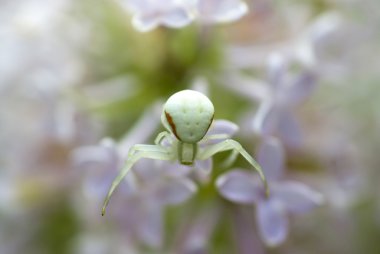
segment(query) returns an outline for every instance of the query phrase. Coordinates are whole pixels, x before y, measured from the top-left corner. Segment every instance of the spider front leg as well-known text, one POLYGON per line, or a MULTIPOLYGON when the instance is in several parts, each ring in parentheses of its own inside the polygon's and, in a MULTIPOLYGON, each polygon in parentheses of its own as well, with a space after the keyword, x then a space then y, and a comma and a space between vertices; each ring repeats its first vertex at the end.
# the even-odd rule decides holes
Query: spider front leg
POLYGON ((173 158, 172 154, 169 150, 164 147, 156 145, 134 145, 130 150, 125 166, 121 170, 117 177, 113 181, 109 191, 103 205, 102 211, 102 215, 105 215, 105 210, 112 195, 114 191, 136 162, 143 158, 161 160, 172 160, 173 158))
POLYGON ((157 145, 160 145, 162 141, 166 138, 171 136, 172 135, 168 132, 166 131, 162 131, 164 132, 159 133, 155 139, 154 143, 157 145))
POLYGON ((231 139, 228 139, 218 143, 210 146, 203 149, 198 154, 197 159, 202 160, 208 159, 217 153, 225 151, 232 150, 232 154, 231 155, 227 160, 227 162, 230 162, 234 160, 238 154, 241 154, 254 168, 259 174, 259 175, 263 182, 265 190, 266 196, 269 196, 269 190, 267 181, 261 167, 248 153, 241 145, 241 144, 236 141, 231 139))

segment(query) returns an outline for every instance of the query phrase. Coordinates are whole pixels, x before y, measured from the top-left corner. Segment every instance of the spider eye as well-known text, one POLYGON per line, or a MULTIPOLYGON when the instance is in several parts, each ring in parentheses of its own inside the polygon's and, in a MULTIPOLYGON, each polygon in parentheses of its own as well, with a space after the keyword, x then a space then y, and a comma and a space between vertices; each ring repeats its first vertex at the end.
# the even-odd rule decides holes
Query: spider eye
POLYGON ((204 137, 212 122, 214 114, 214 107, 211 101, 206 96, 199 92, 191 90, 183 90, 172 95, 167 101, 164 106, 163 114, 164 118, 163 121, 165 126, 181 141, 187 143, 196 143, 204 137), (164 121, 166 121, 166 125, 164 121))

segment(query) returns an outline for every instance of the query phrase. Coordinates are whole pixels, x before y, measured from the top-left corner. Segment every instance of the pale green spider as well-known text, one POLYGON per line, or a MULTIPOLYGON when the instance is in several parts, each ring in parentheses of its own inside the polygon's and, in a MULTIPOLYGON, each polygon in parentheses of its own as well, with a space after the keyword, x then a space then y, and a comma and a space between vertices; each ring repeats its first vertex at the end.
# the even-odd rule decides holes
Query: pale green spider
POLYGON ((237 141, 230 139, 226 139, 218 143, 203 147, 198 145, 212 139, 216 140, 226 138, 223 134, 209 136, 204 138, 213 120, 214 112, 214 107, 212 103, 206 96, 199 92, 191 90, 184 90, 174 94, 168 99, 163 108, 161 119, 163 125, 169 132, 165 131, 161 132, 155 139, 155 145, 135 144, 130 150, 128 154, 128 158, 125 165, 113 182, 104 203, 102 210, 104 216, 106 207, 113 192, 135 163, 142 158, 172 161, 177 161, 185 165, 192 165, 195 160, 205 160, 220 152, 232 150, 232 153, 227 160, 228 164, 232 163, 237 157, 239 153, 257 170, 264 184, 266 194, 269 195, 268 184, 260 166, 237 141), (162 142, 165 138, 173 136, 171 134, 175 135, 176 139, 171 145, 163 145, 162 142))

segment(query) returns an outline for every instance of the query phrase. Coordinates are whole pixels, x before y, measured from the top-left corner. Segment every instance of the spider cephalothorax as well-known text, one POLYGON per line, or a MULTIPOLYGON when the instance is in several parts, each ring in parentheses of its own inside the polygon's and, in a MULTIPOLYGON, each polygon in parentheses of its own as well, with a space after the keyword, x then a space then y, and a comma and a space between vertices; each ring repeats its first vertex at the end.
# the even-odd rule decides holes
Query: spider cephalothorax
POLYGON ((216 135, 205 136, 213 120, 214 112, 214 107, 212 103, 206 96, 199 92, 190 90, 184 90, 174 94, 168 99, 163 108, 161 119, 163 125, 169 132, 165 131, 160 133, 155 140, 155 145, 136 144, 130 149, 127 160, 125 165, 113 182, 104 203, 102 214, 104 215, 106 207, 113 192, 135 163, 142 158, 171 161, 177 161, 182 164, 188 165, 192 165, 195 160, 205 160, 220 152, 232 150, 232 153, 228 161, 233 162, 236 157, 240 154, 257 170, 264 183, 266 192, 268 195, 268 188, 266 180, 261 168, 257 163, 244 149, 237 141, 228 138, 222 134, 216 135), (206 145, 206 141, 212 140, 218 140, 225 139, 215 144, 206 145), (164 138, 173 139, 175 140, 169 144, 163 144, 164 138))

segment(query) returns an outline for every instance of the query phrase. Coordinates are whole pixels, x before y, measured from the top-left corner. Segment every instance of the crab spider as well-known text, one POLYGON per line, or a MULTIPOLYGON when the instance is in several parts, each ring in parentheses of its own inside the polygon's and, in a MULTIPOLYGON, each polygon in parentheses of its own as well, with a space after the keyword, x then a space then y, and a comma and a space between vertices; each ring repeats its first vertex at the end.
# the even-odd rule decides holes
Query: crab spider
POLYGON ((195 160, 205 160, 220 152, 231 150, 233 154, 226 160, 230 163, 234 161, 240 153, 253 167, 259 174, 264 184, 266 194, 269 195, 268 185, 266 179, 260 166, 237 141, 230 139, 226 139, 218 143, 204 146, 199 145, 210 140, 214 140, 228 138, 227 134, 211 135, 206 138, 204 138, 213 120, 214 114, 214 107, 212 103, 206 96, 199 92, 191 90, 183 90, 172 95, 164 105, 161 117, 161 121, 166 130, 158 134, 155 140, 155 145, 136 144, 130 149, 126 163, 118 175, 113 181, 104 203, 102 210, 104 216, 106 207, 114 191, 136 162, 143 158, 171 161, 177 161, 182 164, 187 165, 192 165, 195 160), (170 144, 163 144, 164 139, 174 136, 175 137, 170 144))

